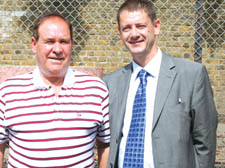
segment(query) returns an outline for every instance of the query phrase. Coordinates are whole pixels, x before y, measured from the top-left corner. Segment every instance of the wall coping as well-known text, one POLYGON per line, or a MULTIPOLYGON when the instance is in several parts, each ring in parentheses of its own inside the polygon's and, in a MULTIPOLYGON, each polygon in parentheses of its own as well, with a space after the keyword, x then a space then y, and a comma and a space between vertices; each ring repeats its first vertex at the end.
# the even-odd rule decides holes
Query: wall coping
MULTIPOLYGON (((11 77, 24 74, 29 72, 33 70, 36 66, 20 66, 10 65, 4 66, 6 65, 1 65, 0 68, 0 83, 1 83, 5 80, 11 77)), ((91 75, 96 76, 100 78, 104 77, 103 76, 103 72, 102 68, 96 67, 84 67, 80 66, 74 67, 76 66, 71 66, 71 68, 88 74, 91 75)))

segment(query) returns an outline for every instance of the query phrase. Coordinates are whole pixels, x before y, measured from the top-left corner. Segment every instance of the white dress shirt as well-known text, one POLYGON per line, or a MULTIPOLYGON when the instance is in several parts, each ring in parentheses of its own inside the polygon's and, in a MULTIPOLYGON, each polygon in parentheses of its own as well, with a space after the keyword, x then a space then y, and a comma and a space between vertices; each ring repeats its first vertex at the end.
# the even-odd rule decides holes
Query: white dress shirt
POLYGON ((143 69, 150 73, 150 77, 149 75, 147 79, 146 96, 146 119, 145 136, 145 140, 144 161, 144 167, 147 168, 154 168, 154 165, 152 149, 152 131, 153 115, 155 98, 160 67, 161 64, 162 54, 161 50, 158 47, 158 51, 155 57, 143 68, 134 62, 135 61, 132 62, 133 66, 133 71, 131 77, 128 94, 127 102, 126 107, 126 111, 124 119, 124 123, 122 133, 123 131, 123 138, 122 136, 119 152, 119 160, 118 165, 121 168, 123 168, 123 163, 126 145, 126 142, 130 126, 132 116, 132 112, 133 104, 137 89, 140 82, 140 80, 137 76, 140 70, 143 69))

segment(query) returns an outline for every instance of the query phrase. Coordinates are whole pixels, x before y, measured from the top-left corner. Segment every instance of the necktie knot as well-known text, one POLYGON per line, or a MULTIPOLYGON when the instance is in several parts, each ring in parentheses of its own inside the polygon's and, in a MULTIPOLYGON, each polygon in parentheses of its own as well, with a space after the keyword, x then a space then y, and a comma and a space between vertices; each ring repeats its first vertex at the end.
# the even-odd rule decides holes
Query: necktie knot
POLYGON ((138 77, 139 77, 142 84, 145 85, 147 82, 147 75, 148 77, 149 73, 143 69, 138 73, 138 77))

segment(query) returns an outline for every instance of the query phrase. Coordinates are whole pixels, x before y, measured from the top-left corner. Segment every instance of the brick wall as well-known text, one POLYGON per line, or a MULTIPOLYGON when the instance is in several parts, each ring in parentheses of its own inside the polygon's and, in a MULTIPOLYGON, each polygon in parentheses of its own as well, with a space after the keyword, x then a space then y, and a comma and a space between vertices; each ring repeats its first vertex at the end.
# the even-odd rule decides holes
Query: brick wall
MULTIPOLYGON (((131 59, 131 57, 119 39, 119 35, 117 31, 116 18, 116 11, 123 0, 98 0, 86 1, 73 8, 75 8, 74 16, 78 16, 73 24, 80 33, 74 33, 74 38, 76 45, 74 46, 71 66, 77 66, 98 67, 103 69, 103 73, 107 73, 113 71, 129 63, 131 59)), ((0 0, 0 65, 35 65, 36 63, 34 55, 31 51, 30 42, 30 34, 29 30, 30 24, 23 15, 29 14, 29 5, 33 5, 32 11, 35 12, 33 1, 5 0, 0 0), (23 20, 26 24, 21 24, 23 20)), ((221 22, 224 29, 225 27, 224 23, 225 13, 225 1, 217 11, 208 8, 211 13, 215 18, 213 21, 209 20, 207 25, 203 25, 205 29, 209 27, 204 35, 204 39, 202 43, 202 63, 207 67, 214 92, 216 104, 219 116, 218 139, 217 161, 225 163, 225 77, 225 45, 224 34, 220 38, 221 30, 216 28, 221 22), (216 32, 213 30, 219 30, 216 32)), ((159 0, 154 0, 158 10, 158 16, 161 21, 161 34, 158 39, 158 43, 162 50, 171 55, 191 60, 194 60, 194 44, 195 26, 194 19, 196 18, 194 1, 176 0, 164 2, 159 0)), ((48 0, 36 0, 40 5, 47 1, 53 2, 48 0)))

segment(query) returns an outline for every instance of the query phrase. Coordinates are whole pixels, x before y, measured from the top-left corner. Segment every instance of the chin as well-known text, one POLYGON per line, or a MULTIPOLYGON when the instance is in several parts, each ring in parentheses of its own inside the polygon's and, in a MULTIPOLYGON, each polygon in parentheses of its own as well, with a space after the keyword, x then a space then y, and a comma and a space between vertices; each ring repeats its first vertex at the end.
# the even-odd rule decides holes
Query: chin
POLYGON ((139 48, 141 47, 137 48, 129 48, 129 51, 132 53, 138 53, 136 54, 140 53, 143 53, 145 50, 145 48, 139 48))
POLYGON ((143 50, 139 50, 137 51, 131 51, 131 54, 136 55, 141 55, 145 52, 143 50))

